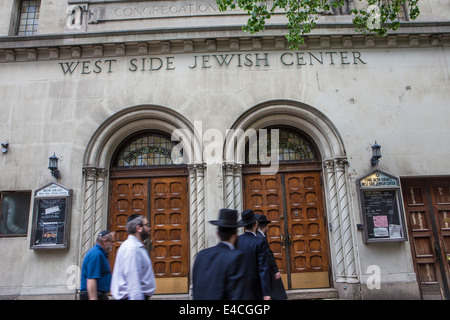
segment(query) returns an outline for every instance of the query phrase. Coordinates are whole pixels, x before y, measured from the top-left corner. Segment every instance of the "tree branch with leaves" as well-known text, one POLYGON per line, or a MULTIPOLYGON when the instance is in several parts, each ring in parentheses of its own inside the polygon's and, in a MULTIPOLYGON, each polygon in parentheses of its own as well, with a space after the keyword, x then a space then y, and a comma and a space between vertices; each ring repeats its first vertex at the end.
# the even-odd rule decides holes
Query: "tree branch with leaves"
POLYGON ((410 20, 416 19, 420 12, 418 5, 418 0, 272 0, 268 1, 254 0, 216 0, 220 11, 232 10, 239 8, 246 12, 249 16, 247 24, 243 26, 243 30, 252 34, 263 31, 267 20, 271 18, 274 14, 285 14, 287 21, 287 25, 288 33, 286 37, 290 44, 290 48, 294 50, 298 48, 299 45, 304 43, 304 36, 310 33, 316 27, 318 18, 322 15, 332 13, 336 11, 345 12, 353 16, 353 23, 356 31, 379 36, 386 36, 389 30, 397 30, 400 26, 399 13, 405 9, 406 13, 410 20), (354 1, 363 2, 358 6, 359 10, 355 8, 354 1))

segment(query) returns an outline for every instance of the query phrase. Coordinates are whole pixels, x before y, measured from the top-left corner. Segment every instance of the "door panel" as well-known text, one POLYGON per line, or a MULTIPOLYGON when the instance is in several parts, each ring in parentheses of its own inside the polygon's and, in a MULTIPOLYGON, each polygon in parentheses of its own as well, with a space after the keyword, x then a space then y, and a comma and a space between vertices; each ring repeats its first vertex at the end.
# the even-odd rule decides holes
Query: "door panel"
POLYGON ((449 226, 450 218, 450 179, 430 180, 429 184, 432 206, 432 210, 435 215, 435 220, 437 229, 439 249, 438 252, 444 286, 445 298, 450 300, 450 288, 449 290, 450 278, 449 266, 450 258, 450 230, 449 226))
POLYGON ((322 192, 320 182, 320 172, 280 173, 275 175, 265 176, 254 174, 244 175, 245 200, 245 209, 252 209, 255 213, 264 214, 272 222, 268 226, 268 233, 267 237, 286 286, 288 289, 329 287, 328 266, 328 253, 322 199, 322 192))
POLYGON ((447 283, 450 283, 449 275, 450 251, 450 180, 448 179, 446 180, 432 181, 431 186, 432 191, 431 194, 433 205, 433 211, 437 214, 436 220, 438 227, 438 231, 440 243, 441 251, 441 257, 443 262, 447 283))
POLYGON ((151 201, 150 210, 152 218, 151 221, 151 229, 152 248, 150 256, 154 266, 155 275, 159 277, 187 276, 189 268, 188 259, 188 238, 186 230, 187 228, 187 206, 186 177, 173 177, 171 178, 159 178, 151 179, 151 192, 150 197, 151 201))
POLYGON ((265 176, 259 175, 246 175, 245 178, 245 208, 252 209, 255 213, 265 215, 269 221, 273 221, 268 226, 267 238, 271 249, 272 250, 278 267, 281 273, 286 273, 286 257, 283 252, 285 249, 284 238, 285 236, 283 220, 284 217, 281 184, 281 177, 278 175, 265 176))
POLYGON ((109 229, 116 232, 115 239, 115 244, 113 250, 109 256, 111 268, 113 267, 117 251, 121 244, 127 239, 128 235, 126 229, 127 218, 133 214, 141 214, 145 216, 147 215, 147 201, 148 193, 147 188, 148 184, 147 179, 118 179, 112 181, 112 191, 110 203, 111 213, 109 217, 109 229))
POLYGON ((116 242, 114 250, 110 255, 110 263, 113 268, 116 253, 121 243, 127 239, 128 235, 126 231, 126 219, 133 214, 141 214, 147 217, 151 226, 150 239, 146 241, 155 274, 157 288, 156 293, 188 293, 189 251, 188 220, 189 212, 187 202, 187 182, 186 177, 158 177, 149 179, 145 178, 111 179, 111 191, 109 225, 111 230, 116 232, 116 242))
POLYGON ((449 299, 449 291, 448 287, 449 281, 450 237, 450 197, 450 179, 402 179, 402 189, 405 209, 408 222, 408 231, 412 240, 411 245, 415 267, 423 299, 449 299))
POLYGON ((291 243, 290 257, 292 272, 319 271, 328 271, 328 261, 326 237, 326 232, 324 222, 322 203, 322 197, 320 185, 320 175, 318 171, 313 173, 291 174, 285 174, 285 186, 287 202, 288 224, 288 239, 291 243))

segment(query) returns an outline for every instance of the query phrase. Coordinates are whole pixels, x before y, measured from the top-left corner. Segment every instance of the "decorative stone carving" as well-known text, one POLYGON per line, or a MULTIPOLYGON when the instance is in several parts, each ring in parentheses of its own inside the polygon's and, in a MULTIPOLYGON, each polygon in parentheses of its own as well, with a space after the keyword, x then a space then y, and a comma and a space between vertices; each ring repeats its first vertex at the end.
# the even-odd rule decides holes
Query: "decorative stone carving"
POLYGON ((346 158, 338 158, 334 159, 328 159, 323 162, 323 166, 325 170, 326 179, 325 190, 328 196, 330 205, 329 211, 331 239, 332 241, 332 251, 334 251, 335 276, 336 282, 354 283, 358 283, 359 281, 356 271, 354 245, 354 238, 352 226, 352 219, 349 207, 349 194, 347 176, 347 168, 348 162, 346 158))
POLYGON ((106 168, 85 167, 83 170, 84 183, 83 188, 83 200, 84 198, 82 213, 81 242, 81 247, 80 254, 82 259, 86 253, 94 244, 95 240, 95 236, 106 224, 106 210, 105 208, 107 199, 104 199, 105 191, 105 182, 109 173, 109 172, 106 168))
POLYGON ((206 248, 205 217, 205 203, 204 180, 206 164, 188 164, 189 178, 190 202, 190 226, 191 262, 200 250, 206 248))
POLYGON ((228 163, 223 165, 225 178, 224 180, 225 204, 225 208, 235 209, 239 211, 242 210, 241 205, 241 182, 242 164, 228 163))

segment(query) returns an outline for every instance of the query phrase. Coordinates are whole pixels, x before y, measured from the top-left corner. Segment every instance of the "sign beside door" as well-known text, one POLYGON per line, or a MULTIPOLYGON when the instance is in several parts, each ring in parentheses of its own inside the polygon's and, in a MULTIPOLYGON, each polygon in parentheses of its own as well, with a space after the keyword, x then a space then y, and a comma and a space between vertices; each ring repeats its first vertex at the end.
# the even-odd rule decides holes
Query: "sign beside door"
POLYGON ((391 241, 407 241, 403 215, 403 210, 401 204, 400 182, 398 178, 376 169, 375 171, 364 177, 358 180, 358 186, 360 193, 360 201, 364 233, 364 239, 365 243, 391 241))

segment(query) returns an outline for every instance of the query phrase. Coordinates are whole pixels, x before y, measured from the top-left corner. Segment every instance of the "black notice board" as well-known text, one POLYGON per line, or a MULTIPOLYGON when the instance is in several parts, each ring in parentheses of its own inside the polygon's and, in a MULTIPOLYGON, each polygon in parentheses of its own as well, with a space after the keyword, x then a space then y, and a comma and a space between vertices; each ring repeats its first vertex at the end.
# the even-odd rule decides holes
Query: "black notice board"
POLYGON ((365 242, 400 241, 406 241, 406 231, 404 223, 399 181, 396 177, 377 170, 358 181, 360 192, 360 200, 363 223, 365 242))
POLYGON ((35 233, 35 239, 33 245, 64 245, 64 231, 66 223, 65 215, 66 205, 66 201, 63 197, 58 199, 37 199, 37 223, 35 233))
POLYGON ((70 219, 71 190, 63 189, 59 186, 54 184, 36 193, 34 204, 33 221, 31 244, 31 249, 48 249, 69 248, 69 243, 70 219), (54 191, 54 194, 49 193, 54 191), (60 194, 56 194, 58 191, 60 194))
POLYGON ((383 238, 400 237, 399 228, 401 224, 398 209, 396 190, 378 190, 368 191, 363 191, 363 197, 366 220, 366 226, 368 233, 368 238, 383 238))

